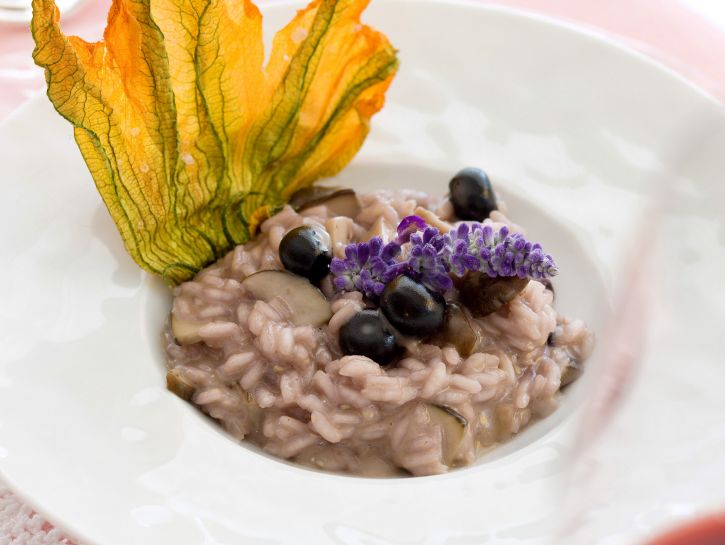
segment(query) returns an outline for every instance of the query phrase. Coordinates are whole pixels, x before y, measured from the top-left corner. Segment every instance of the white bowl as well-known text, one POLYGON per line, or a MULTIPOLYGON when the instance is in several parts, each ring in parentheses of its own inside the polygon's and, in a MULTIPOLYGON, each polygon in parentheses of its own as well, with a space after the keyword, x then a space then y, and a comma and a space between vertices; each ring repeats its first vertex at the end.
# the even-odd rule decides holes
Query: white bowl
MULTIPOLYGON (((188 405, 165 391, 160 333, 171 299, 159 281, 143 274, 127 256, 77 151, 69 127, 42 97, 33 101, 0 129, 2 267, 0 271, 0 468, 3 477, 28 501, 86 545, 170 544, 425 545, 542 544, 561 517, 551 497, 561 476, 574 402, 473 467, 437 477, 384 480, 353 478, 302 469, 237 445, 188 405)), ((655 183, 678 178, 693 198, 692 210, 723 194, 716 181, 723 168, 725 121, 710 99, 651 62, 596 38, 539 18, 462 2, 377 0, 366 19, 386 32, 400 51, 401 69, 364 149, 338 180, 362 189, 392 185, 444 193, 450 174, 469 163, 485 167, 508 201, 512 217, 553 250, 564 271, 557 283, 557 305, 564 313, 585 318, 599 332, 605 324, 608 300, 630 234, 655 183), (688 163, 672 153, 700 137, 703 130, 710 131, 707 143, 694 149, 688 163)), ((280 27, 294 12, 288 4, 265 6, 266 30, 280 27)), ((712 252, 719 265, 725 262, 722 246, 712 252)), ((695 297, 707 297, 704 285, 694 285, 695 297)), ((714 320, 723 306, 702 310, 714 320)))

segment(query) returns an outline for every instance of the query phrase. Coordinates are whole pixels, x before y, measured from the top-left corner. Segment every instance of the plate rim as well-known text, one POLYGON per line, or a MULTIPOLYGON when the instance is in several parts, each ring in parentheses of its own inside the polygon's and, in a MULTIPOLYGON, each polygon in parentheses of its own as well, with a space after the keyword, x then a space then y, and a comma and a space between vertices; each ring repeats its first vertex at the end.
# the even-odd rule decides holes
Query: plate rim
MULTIPOLYGON (((643 67, 649 67, 684 89, 692 92, 712 105, 722 109, 723 103, 708 91, 664 63, 611 34, 599 29, 517 7, 489 4, 479 0, 392 0, 399 4, 416 5, 421 3, 444 6, 456 6, 456 8, 502 14, 513 19, 523 19, 550 28, 559 33, 564 32, 575 38, 584 38, 626 57, 637 60, 643 67)), ((0 477, 5 485, 16 497, 34 510, 69 538, 84 545, 103 545, 80 529, 73 521, 66 521, 56 516, 53 510, 21 487, 5 470, 0 457, 0 477)), ((47 100, 46 93, 39 91, 10 113, 0 124, 0 131, 4 131, 6 126, 24 117, 37 103, 47 100)), ((304 2, 296 0, 280 0, 275 2, 258 1, 258 6, 265 16, 268 11, 285 10, 304 5, 304 2)), ((381 5, 384 0, 377 0, 381 5)), ((331 477, 335 475, 326 474, 331 477)))

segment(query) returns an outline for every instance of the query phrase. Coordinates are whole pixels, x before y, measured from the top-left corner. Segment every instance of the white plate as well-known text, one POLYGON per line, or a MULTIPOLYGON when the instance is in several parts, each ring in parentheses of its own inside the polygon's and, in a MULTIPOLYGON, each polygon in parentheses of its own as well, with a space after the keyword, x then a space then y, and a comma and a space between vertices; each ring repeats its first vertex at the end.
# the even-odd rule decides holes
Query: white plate
MULTIPOLYGON (((2 0, 0 3, 0 25, 6 24, 28 25, 32 17, 32 13, 31 0, 2 0)), ((67 14, 78 7, 82 0, 58 0, 56 4, 63 14, 67 14)))
MULTIPOLYGON (((70 128, 42 98, 36 99, 0 129, 0 233, 0 468, 3 477, 26 499, 86 545, 172 544, 307 545, 470 545, 488 543, 519 545, 543 543, 558 515, 552 495, 559 478, 573 407, 567 407, 474 467, 438 477, 399 480, 358 479, 303 470, 243 448, 227 438, 190 407, 163 390, 163 360, 158 337, 170 300, 161 283, 142 274, 126 255, 73 142, 70 128)), ((676 178, 682 206, 671 213, 674 219, 696 215, 712 266, 704 272, 682 259, 672 260, 667 269, 673 276, 691 274, 686 294, 671 295, 674 304, 697 304, 702 321, 679 324, 698 339, 715 338, 717 323, 723 323, 723 292, 708 289, 725 260, 720 178, 725 170, 725 120, 710 99, 652 63, 603 41, 541 19, 466 3, 376 0, 366 19, 385 31, 400 50, 402 68, 363 151, 339 178, 358 187, 398 185, 443 193, 449 174, 467 163, 484 166, 508 198, 512 215, 551 248, 564 267, 557 304, 565 312, 586 318, 599 331, 603 325, 606 300, 631 228, 654 183, 676 178), (696 141, 683 163, 682 149, 696 141)), ((674 249, 699 251, 694 224, 685 223, 667 239, 674 249)), ((701 343, 698 355, 720 385, 725 375, 716 368, 720 352, 713 344, 701 343)), ((266 27, 278 27, 293 14, 289 5, 266 6, 266 27)), ((663 370, 677 365, 664 357, 663 370)))

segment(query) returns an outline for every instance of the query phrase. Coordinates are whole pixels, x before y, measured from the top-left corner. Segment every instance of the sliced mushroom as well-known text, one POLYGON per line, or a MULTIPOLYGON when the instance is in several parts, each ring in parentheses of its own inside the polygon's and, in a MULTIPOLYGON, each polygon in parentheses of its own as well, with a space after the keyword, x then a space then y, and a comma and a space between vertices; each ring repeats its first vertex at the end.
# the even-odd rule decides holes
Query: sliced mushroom
MULTIPOLYGON (((261 429, 263 415, 263 411, 250 393, 242 390, 240 398, 246 411, 246 415, 249 420, 251 428, 248 433, 254 434, 259 432, 261 429)), ((240 391, 242 389, 238 387, 240 391)))
POLYGON ((332 315, 332 311, 329 303, 321 291, 304 278, 285 271, 267 270, 252 274, 241 283, 245 290, 256 299, 268 302, 277 296, 286 302, 292 312, 291 321, 297 326, 309 325, 318 327, 328 322, 332 315))
POLYGON ((426 403, 426 409, 431 422, 441 427, 443 438, 443 463, 449 466, 453 466, 459 457, 460 452, 468 427, 468 421, 460 413, 449 407, 430 403, 426 403))
POLYGON ((479 272, 466 274, 459 288, 460 299, 475 317, 482 317, 495 312, 516 297, 528 284, 529 280, 516 277, 505 278, 499 277, 493 278, 484 273, 479 272))
POLYGON ((494 410, 495 428, 495 435, 496 441, 500 443, 508 440, 517 433, 530 421, 531 415, 531 409, 527 407, 522 409, 515 408, 512 403, 498 404, 494 410))
POLYGON ((345 258, 344 251, 346 246, 351 242, 353 235, 353 219, 349 217, 341 217, 340 216, 327 219, 325 226, 327 232, 329 233, 333 255, 339 258, 345 258))
POLYGON ((339 216, 354 217, 361 211, 361 205, 354 190, 348 188, 311 186, 311 187, 301 189, 294 193, 288 203, 298 212, 315 206, 324 205, 327 207, 328 211, 331 216, 339 216))
POLYGON ((288 202, 291 207, 297 211, 314 206, 321 200, 323 200, 340 191, 345 191, 345 188, 337 187, 310 186, 302 188, 293 193, 288 202))
POLYGON ((396 235, 395 229, 391 226, 381 217, 379 217, 367 233, 365 240, 369 240, 375 237, 380 237, 385 245, 392 240, 396 235))
POLYGON ((564 369, 561 375, 560 384, 560 388, 562 389, 568 386, 579 378, 582 370, 580 365, 575 361, 572 360, 568 366, 564 369))
POLYGON ((481 337, 479 328, 473 322, 471 317, 459 304, 451 302, 446 305, 446 312, 444 320, 444 324, 440 331, 431 339, 431 343, 441 346, 448 344, 453 345, 461 356, 465 358, 471 355, 475 349, 481 337))
POLYGON ((196 389, 193 384, 181 375, 178 370, 172 369, 167 372, 166 379, 166 383, 167 389, 185 401, 189 401, 192 397, 196 389))
POLYGON ((511 438, 515 425, 516 411, 512 404, 498 404, 494 410, 494 423, 495 421, 494 437, 497 442, 503 442, 511 438))
POLYGON ((332 195, 323 201, 316 204, 319 205, 324 204, 328 209, 328 213, 333 216, 341 216, 353 218, 357 216, 360 212, 362 207, 354 191, 350 190, 343 190, 332 195))
POLYGON ((172 312, 171 319, 171 327, 173 335, 177 342, 182 345, 192 344, 202 341, 198 331, 206 323, 200 323, 181 318, 172 312))

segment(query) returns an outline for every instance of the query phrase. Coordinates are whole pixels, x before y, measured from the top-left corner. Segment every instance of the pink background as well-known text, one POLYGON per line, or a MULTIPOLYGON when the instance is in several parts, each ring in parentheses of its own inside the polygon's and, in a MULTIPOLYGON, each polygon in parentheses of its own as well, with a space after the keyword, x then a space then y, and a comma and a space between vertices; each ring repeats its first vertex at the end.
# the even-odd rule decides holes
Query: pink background
MULTIPOLYGON (((570 22, 601 32, 657 59, 695 83, 724 103, 725 97, 725 33, 717 24, 725 24, 725 0, 494 0, 487 3, 521 8, 570 22)), ((44 89, 42 71, 33 65, 31 56, 33 45, 28 28, 0 24, 0 121, 28 99, 44 89)), ((20 501, 0 483, 0 545, 56 545, 70 541, 20 501)), ((89 0, 64 19, 64 31, 92 40, 100 37, 110 0, 89 0)))

